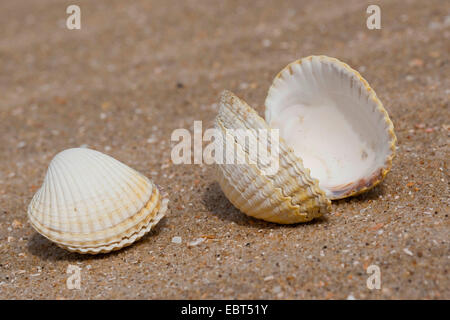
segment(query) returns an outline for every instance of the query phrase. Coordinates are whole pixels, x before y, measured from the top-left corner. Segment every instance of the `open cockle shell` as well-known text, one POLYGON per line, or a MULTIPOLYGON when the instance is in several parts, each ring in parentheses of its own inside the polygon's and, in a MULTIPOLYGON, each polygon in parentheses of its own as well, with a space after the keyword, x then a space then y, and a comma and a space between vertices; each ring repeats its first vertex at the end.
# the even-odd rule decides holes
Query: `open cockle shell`
MULTIPOLYGON (((233 205, 248 215, 257 218, 272 222, 289 224, 309 221, 330 210, 330 202, 318 187, 317 182, 309 176, 308 170, 303 168, 302 163, 282 141, 278 141, 279 145, 279 151, 276 155, 278 161, 278 170, 273 174, 267 174, 266 169, 253 155, 259 154, 248 149, 255 147, 251 144, 240 143, 245 140, 237 139, 236 135, 243 130, 254 137, 258 143, 262 142, 258 130, 270 130, 265 121, 250 107, 243 101, 228 91, 222 93, 219 113, 214 124, 220 135, 216 142, 216 150, 225 150, 225 153, 236 152, 236 156, 245 159, 244 163, 229 163, 225 161, 216 164, 218 181, 224 193, 233 205)), ((269 143, 269 148, 274 146, 269 143)))
POLYGON ((28 208, 28 217, 33 227, 41 234, 61 247, 73 252, 94 254, 110 252, 131 244, 146 234, 166 213, 168 200, 162 198, 158 189, 150 180, 138 172, 113 158, 99 152, 85 148, 75 148, 62 151, 53 158, 50 164, 42 186, 35 194, 28 208))
POLYGON ((395 151, 396 138, 391 120, 374 91, 358 72, 336 59, 323 56, 311 56, 289 64, 279 73, 273 82, 266 99, 265 119, 270 127, 280 129, 280 135, 293 150, 297 156, 303 160, 303 165, 311 170, 311 176, 319 181, 319 185, 329 199, 340 199, 361 193, 373 187, 382 181, 391 167, 395 151))

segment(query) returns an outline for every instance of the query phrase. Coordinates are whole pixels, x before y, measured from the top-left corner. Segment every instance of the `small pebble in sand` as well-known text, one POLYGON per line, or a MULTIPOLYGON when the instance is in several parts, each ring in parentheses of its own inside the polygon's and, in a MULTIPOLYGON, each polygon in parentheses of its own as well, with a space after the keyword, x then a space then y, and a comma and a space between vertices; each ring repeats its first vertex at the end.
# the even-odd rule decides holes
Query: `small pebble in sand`
POLYGON ((182 242, 182 238, 178 236, 174 236, 176 237, 173 237, 171 241, 172 243, 181 244, 182 242))
POLYGON ((15 219, 14 221, 13 219, 12 226, 13 228, 17 229, 22 227, 22 223, 19 221, 15 219))
POLYGON ((264 281, 270 281, 274 279, 274 276, 272 275, 266 277, 265 276, 264 281))
POLYGON ((158 140, 154 137, 151 137, 147 139, 147 143, 151 144, 156 142, 158 140))
POLYGON ((419 67, 423 66, 424 63, 423 60, 416 58, 411 60, 410 59, 409 66, 412 67, 419 67))
MULTIPOLYGON (((188 244, 189 247, 194 246, 196 246, 202 243, 207 239, 203 238, 197 238, 197 239, 190 242, 188 244)), ((172 241, 173 243, 173 240, 172 241)), ((181 243, 181 240, 180 241, 181 243)))
POLYGON ((168 168, 171 166, 167 163, 163 164, 161 166, 162 171, 163 170, 168 168))
POLYGON ((359 213, 361 213, 361 214, 365 212, 367 210, 371 208, 370 204, 369 206, 366 207, 360 210, 359 213))
POLYGON ((262 41, 262 45, 265 47, 270 47, 272 43, 271 40, 267 39, 265 39, 262 41))
POLYGON ((418 123, 420 124, 416 124, 415 127, 418 129, 424 129, 425 128, 425 124, 423 123, 418 123))
POLYGON ((349 294, 351 295, 348 295, 347 300, 356 300, 356 299, 353 294, 349 294))
POLYGON ((239 85, 239 89, 244 90, 248 88, 249 87, 248 83, 244 82, 239 85))
POLYGON ((17 148, 19 148, 20 149, 25 147, 26 146, 26 142, 22 141, 17 144, 17 148))
POLYGON ((413 254, 408 248, 404 248, 403 251, 407 254, 411 256, 413 256, 413 254))

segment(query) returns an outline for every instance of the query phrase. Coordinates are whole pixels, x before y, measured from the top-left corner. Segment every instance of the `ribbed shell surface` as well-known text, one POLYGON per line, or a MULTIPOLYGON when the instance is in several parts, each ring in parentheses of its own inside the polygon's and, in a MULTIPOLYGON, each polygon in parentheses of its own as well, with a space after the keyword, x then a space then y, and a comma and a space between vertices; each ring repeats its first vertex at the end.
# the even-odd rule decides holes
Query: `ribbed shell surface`
MULTIPOLYGON (((260 144, 261 135, 257 133, 259 129, 270 130, 264 120, 248 105, 229 91, 224 91, 221 97, 219 113, 215 121, 215 127, 221 133, 220 138, 216 139, 217 149, 224 149, 226 153, 233 152, 227 142, 233 141, 237 158, 245 159, 244 163, 225 163, 216 165, 217 179, 224 193, 233 205, 249 216, 276 223, 289 224, 309 221, 330 210, 330 202, 318 187, 317 182, 310 177, 307 169, 303 168, 302 163, 284 143, 281 138, 279 142, 279 151, 277 155, 279 162, 279 170, 274 174, 266 174, 265 167, 260 164, 261 160, 253 157, 256 153, 259 157, 261 153, 250 152, 248 144, 239 144, 234 135, 239 133, 240 129, 248 134, 252 134, 260 144)), ((270 138, 267 144, 271 148, 270 138)))
POLYGON ((83 253, 102 253, 119 249, 134 242, 151 229, 165 214, 167 201, 162 199, 156 186, 147 178, 138 172, 111 157, 97 151, 84 148, 75 148, 62 151, 54 157, 50 164, 42 186, 33 197, 28 209, 28 216, 33 227, 40 233, 60 246, 72 251, 83 253))

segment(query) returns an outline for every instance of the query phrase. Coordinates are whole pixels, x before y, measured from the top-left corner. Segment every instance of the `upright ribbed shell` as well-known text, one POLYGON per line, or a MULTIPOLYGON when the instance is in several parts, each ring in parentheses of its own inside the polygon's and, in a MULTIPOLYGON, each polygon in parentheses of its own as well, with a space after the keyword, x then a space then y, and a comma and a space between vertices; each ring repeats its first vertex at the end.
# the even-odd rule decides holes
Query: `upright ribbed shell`
POLYGON ((96 151, 85 148, 73 148, 61 152, 54 157, 50 164, 42 186, 34 196, 28 208, 28 217, 33 227, 44 236, 69 251, 94 254, 110 252, 131 244, 139 239, 153 227, 165 215, 168 200, 162 198, 156 186, 147 178, 138 172, 111 157, 96 151))
POLYGON ((232 149, 225 145, 228 135, 231 141, 235 141, 234 147, 237 153, 246 159, 245 163, 217 164, 217 179, 224 193, 233 205, 249 216, 275 223, 290 224, 309 221, 320 216, 330 210, 330 202, 318 187, 316 181, 310 177, 307 169, 303 168, 302 163, 285 144, 281 139, 279 143, 279 168, 276 174, 264 174, 265 167, 259 164, 258 159, 252 159, 253 153, 248 151, 249 145, 241 145, 234 137, 229 129, 244 129, 258 137, 258 143, 260 143, 261 136, 257 133, 257 129, 270 130, 264 120, 249 106, 242 100, 229 91, 224 91, 221 97, 219 113, 215 121, 215 127, 222 134, 220 139, 216 139, 216 150, 221 149, 232 153, 232 149))

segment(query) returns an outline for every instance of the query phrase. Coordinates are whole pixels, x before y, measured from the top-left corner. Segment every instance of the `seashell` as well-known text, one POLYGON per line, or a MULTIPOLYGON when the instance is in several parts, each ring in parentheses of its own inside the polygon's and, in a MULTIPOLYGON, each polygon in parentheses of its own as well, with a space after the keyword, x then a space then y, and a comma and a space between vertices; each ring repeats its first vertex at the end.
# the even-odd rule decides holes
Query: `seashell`
MULTIPOLYGON (((272 222, 287 224, 309 221, 330 210, 330 202, 319 188, 316 180, 311 178, 308 170, 302 166, 302 161, 285 145, 283 141, 279 141, 279 151, 276 156, 279 164, 276 174, 268 174, 267 166, 254 155, 261 155, 253 150, 263 142, 259 134, 259 130, 270 130, 265 121, 248 105, 229 91, 224 91, 221 97, 219 113, 215 121, 215 127, 220 134, 215 138, 216 150, 225 150, 225 154, 236 152, 238 158, 245 159, 240 163, 216 162, 217 177, 222 190, 231 203, 243 212, 250 216, 272 222), (247 134, 255 140, 255 144, 245 143, 245 139, 237 139, 239 134, 247 134)), ((268 139, 269 147, 274 147, 273 142, 268 139)), ((271 156, 266 156, 264 160, 270 160, 271 156)))
POLYGON ((146 234, 166 213, 168 200, 163 198, 155 184, 143 175, 111 157, 96 151, 85 148, 73 148, 60 152, 51 161, 42 186, 35 194, 28 208, 28 216, 32 226, 41 234, 61 247, 73 252, 94 254, 105 253, 130 245, 146 234))
POLYGON ((250 216, 272 222, 283 223, 294 223, 308 221, 331 210, 330 200, 344 198, 365 192, 382 181, 390 169, 395 152, 396 138, 392 123, 387 112, 373 90, 358 72, 336 59, 323 56, 310 56, 290 64, 278 74, 269 90, 266 100, 265 121, 248 105, 229 91, 222 93, 219 112, 214 124, 220 133, 216 139, 216 150, 225 150, 225 155, 235 152, 243 161, 239 163, 216 162, 217 179, 225 195, 240 210, 250 216), (252 156, 252 150, 262 145, 273 147, 273 143, 257 134, 260 129, 279 129, 279 170, 271 176, 262 164, 276 159, 269 156, 252 156), (244 129, 258 142, 252 146, 241 135, 232 130, 244 129), (228 151, 230 143, 236 151, 228 151))
POLYGON ((269 126, 280 129, 280 135, 303 161, 304 166, 311 170, 311 176, 319 181, 319 186, 330 199, 339 199, 359 194, 372 188, 382 181, 390 169, 395 152, 396 138, 392 122, 377 95, 362 76, 346 64, 334 58, 323 56, 311 56, 291 63, 278 74, 269 90, 265 103, 265 118, 269 126))

